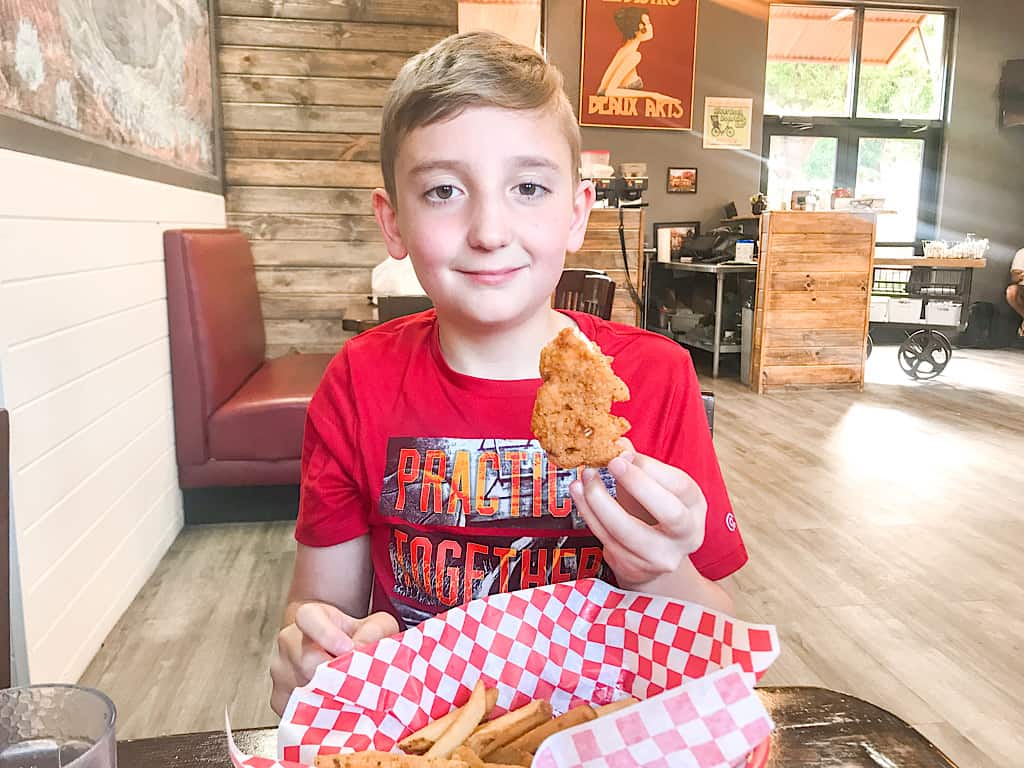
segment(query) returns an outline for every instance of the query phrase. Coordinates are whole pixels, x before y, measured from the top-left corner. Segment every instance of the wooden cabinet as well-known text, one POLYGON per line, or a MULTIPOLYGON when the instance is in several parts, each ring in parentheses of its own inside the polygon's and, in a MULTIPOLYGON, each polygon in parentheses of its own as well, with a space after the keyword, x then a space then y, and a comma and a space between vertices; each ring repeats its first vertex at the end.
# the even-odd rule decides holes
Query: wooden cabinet
MULTIPOLYGON (((617 284, 611 319, 618 322, 636 326, 640 326, 640 308, 634 301, 627 287, 626 270, 622 254, 618 229, 619 225, 619 209, 593 209, 590 217, 584 242, 579 252, 566 254, 565 268, 587 268, 605 271, 617 284)), ((643 296, 642 277, 644 231, 643 210, 626 208, 622 210, 627 260, 630 277, 638 295, 643 296)))
POLYGON ((834 387, 863 389, 864 369, 875 236, 875 214, 825 211, 821 212, 774 212, 766 215, 761 228, 762 237, 758 273, 751 376, 751 386, 759 393, 782 387, 834 387))

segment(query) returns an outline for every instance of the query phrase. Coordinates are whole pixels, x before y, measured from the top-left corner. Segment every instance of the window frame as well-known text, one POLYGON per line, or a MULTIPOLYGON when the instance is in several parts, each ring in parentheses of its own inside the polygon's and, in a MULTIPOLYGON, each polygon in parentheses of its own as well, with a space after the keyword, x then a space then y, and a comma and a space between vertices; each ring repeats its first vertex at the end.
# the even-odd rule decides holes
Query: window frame
POLYGON ((953 53, 957 13, 954 9, 897 3, 875 3, 821 0, 783 0, 779 5, 796 5, 852 8, 855 13, 851 38, 850 79, 847 91, 847 114, 843 116, 790 116, 765 113, 763 117, 761 191, 767 191, 769 150, 772 136, 814 136, 838 138, 836 169, 833 187, 855 188, 860 138, 892 138, 925 140, 916 235, 915 240, 898 242, 878 241, 878 247, 914 247, 917 253, 921 250, 921 241, 935 238, 938 227, 938 211, 944 172, 943 161, 945 142, 945 130, 949 117, 953 72, 953 53), (942 65, 940 81, 940 117, 935 119, 906 119, 858 117, 856 111, 860 93, 861 52, 866 12, 887 10, 942 14, 945 18, 943 34, 942 65))

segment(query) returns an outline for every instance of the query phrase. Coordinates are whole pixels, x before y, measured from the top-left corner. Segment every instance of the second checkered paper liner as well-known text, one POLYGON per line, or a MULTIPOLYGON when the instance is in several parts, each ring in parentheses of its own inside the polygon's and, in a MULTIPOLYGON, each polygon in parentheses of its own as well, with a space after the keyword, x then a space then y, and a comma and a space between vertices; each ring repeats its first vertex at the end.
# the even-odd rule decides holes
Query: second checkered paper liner
POLYGON ((617 768, 624 766, 719 768, 742 765, 748 753, 770 733, 773 725, 752 687, 780 653, 775 627, 745 623, 698 605, 619 589, 599 580, 586 579, 480 598, 423 622, 419 626, 349 653, 320 666, 311 682, 293 693, 278 730, 278 761, 241 754, 231 742, 232 759, 239 768, 312 765, 317 754, 370 750, 398 751, 397 741, 466 702, 478 680, 498 690, 497 715, 541 698, 550 702, 556 715, 580 704, 602 705, 631 695, 641 700, 637 705, 553 735, 536 751, 533 768, 617 768))

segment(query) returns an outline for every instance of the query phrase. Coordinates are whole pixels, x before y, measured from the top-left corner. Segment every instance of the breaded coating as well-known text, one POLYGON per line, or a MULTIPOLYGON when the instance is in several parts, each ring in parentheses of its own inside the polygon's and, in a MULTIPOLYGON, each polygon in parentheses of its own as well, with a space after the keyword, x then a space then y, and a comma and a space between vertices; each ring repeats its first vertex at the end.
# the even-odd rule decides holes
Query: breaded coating
POLYGON ((612 403, 629 400, 628 386, 614 374, 610 364, 612 358, 602 354, 599 348, 575 329, 564 329, 541 351, 540 372, 544 382, 538 390, 531 421, 532 430, 544 449, 558 466, 569 469, 584 466, 601 467, 622 451, 615 441, 630 429, 629 421, 610 413, 612 403))

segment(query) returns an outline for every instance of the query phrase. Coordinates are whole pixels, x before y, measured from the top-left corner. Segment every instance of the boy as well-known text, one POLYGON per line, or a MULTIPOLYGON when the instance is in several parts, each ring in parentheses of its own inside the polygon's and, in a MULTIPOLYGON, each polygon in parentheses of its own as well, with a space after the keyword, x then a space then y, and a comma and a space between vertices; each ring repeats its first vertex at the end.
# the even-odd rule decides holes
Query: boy
POLYGON ((533 51, 491 33, 453 35, 406 64, 396 81, 382 116, 381 157, 386 189, 373 192, 373 209, 392 257, 409 257, 436 309, 382 325, 347 342, 331 364, 309 408, 304 441, 301 503, 296 530, 298 549, 289 602, 271 666, 274 710, 281 714, 294 687, 307 683, 317 665, 360 644, 369 643, 475 597, 591 575, 615 581, 623 587, 693 601, 730 613, 732 600, 717 582, 743 565, 746 555, 718 468, 691 360, 678 345, 659 336, 578 313, 554 311, 549 301, 563 269, 565 252, 581 248, 594 198, 593 186, 578 177, 580 136, 558 72, 533 51), (614 358, 613 368, 631 389, 631 400, 615 408, 634 425, 620 455, 603 471, 565 472, 549 462, 529 431, 542 347, 566 327, 576 327, 614 358))

